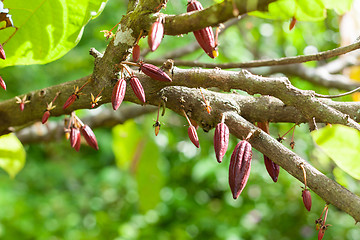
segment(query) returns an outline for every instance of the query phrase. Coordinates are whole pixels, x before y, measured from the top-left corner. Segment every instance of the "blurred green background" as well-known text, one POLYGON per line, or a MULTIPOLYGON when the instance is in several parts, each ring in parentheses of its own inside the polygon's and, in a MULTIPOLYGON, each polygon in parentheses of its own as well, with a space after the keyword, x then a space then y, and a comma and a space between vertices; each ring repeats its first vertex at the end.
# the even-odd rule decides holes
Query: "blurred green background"
MULTIPOLYGON (((95 129, 100 148, 97 152, 84 145, 78 154, 65 139, 55 142, 25 145, 28 159, 23 170, 12 180, 4 171, 0 169, 0 239, 8 240, 21 239, 55 240, 60 239, 76 240, 107 239, 125 240, 140 239, 217 239, 236 240, 249 239, 256 240, 271 239, 284 240, 317 239, 314 222, 320 215, 325 204, 319 197, 312 193, 313 206, 311 212, 306 211, 301 198, 302 184, 281 169, 278 183, 273 183, 263 164, 263 156, 255 150, 249 182, 239 199, 233 201, 228 183, 228 166, 231 152, 238 140, 233 137, 223 163, 217 164, 213 148, 213 130, 208 133, 199 130, 200 149, 196 149, 188 139, 185 119, 167 111, 165 116, 159 120, 163 123, 159 136, 155 137, 152 125, 156 117, 155 113, 132 120, 111 129, 95 129)), ((325 21, 308 23, 300 21, 292 32, 288 31, 289 22, 272 21, 250 17, 245 18, 221 35, 218 62, 246 61, 266 57, 279 57, 303 54, 305 49, 314 46, 321 52, 338 46, 340 39, 338 27, 339 17, 330 10, 325 21)), ((100 31, 114 26, 126 11, 126 1, 114 1, 110 0, 101 16, 87 24, 82 41, 64 57, 50 64, 42 65, 9 67, 1 70, 1 75, 7 82, 8 90, 0 95, 1 101, 32 90, 68 81, 92 73, 93 58, 87 52, 92 46, 103 52, 107 43, 100 31)), ((295 130, 295 152, 308 161, 329 177, 335 179, 354 193, 360 194, 359 181, 355 180, 342 171, 312 143, 307 125, 303 124, 295 130)), ((332 225, 326 233, 324 239, 359 239, 360 231, 350 216, 331 206, 327 222, 332 225)), ((156 52, 149 54, 147 58, 158 58, 169 51, 196 41, 192 34, 181 36, 166 36, 156 52)), ((334 94, 340 91, 312 85, 298 78, 291 78, 292 83, 302 89, 312 89, 324 94, 334 94)), ((165 12, 174 14, 186 11, 186 1, 170 1, 165 12)), ((270 124, 271 136, 285 133, 294 124, 270 124)), ((213 61, 200 49, 182 58, 187 60, 213 61)), ((139 43, 143 49, 147 47, 147 42, 145 38, 139 43)), ((209 6, 213 1, 203 1, 203 6, 209 6)), ((289 147, 290 137, 283 143, 289 147)), ((350 100, 349 96, 339 100, 350 100)), ((80 113, 86 115, 86 110, 80 113)))

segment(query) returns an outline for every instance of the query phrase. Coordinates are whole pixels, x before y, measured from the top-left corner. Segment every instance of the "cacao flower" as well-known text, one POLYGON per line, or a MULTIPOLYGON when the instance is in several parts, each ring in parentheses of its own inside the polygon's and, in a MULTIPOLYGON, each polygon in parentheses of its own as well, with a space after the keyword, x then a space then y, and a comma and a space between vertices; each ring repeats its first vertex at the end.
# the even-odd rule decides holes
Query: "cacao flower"
POLYGON ((0 58, 5 60, 6 58, 5 52, 2 45, 0 43, 0 58))
POLYGON ((188 129, 188 134, 191 141, 198 149, 199 147, 199 141, 197 133, 195 127, 192 125, 190 125, 188 129))
POLYGON ((74 103, 75 101, 78 97, 76 94, 72 94, 67 100, 63 106, 63 110, 64 110, 74 103))
POLYGON ((234 199, 237 199, 245 187, 248 180, 250 174, 252 155, 252 149, 251 145, 248 141, 244 140, 238 143, 235 148, 232 154, 229 169, 229 183, 232 193, 234 199))
POLYGON ((132 76, 130 79, 130 84, 135 94, 141 102, 145 103, 145 93, 140 81, 139 80, 136 76, 132 76))
MULTIPOLYGON (((278 178, 279 172, 280 167, 265 155, 263 155, 264 157, 264 163, 267 171, 270 176, 274 182, 277 182, 278 178)), ((258 122, 257 125, 260 129, 262 129, 265 133, 269 134, 269 123, 267 122, 258 122)))
MULTIPOLYGON (((218 57, 218 53, 216 49, 216 45, 215 43, 213 31, 211 27, 206 27, 206 28, 198 30, 193 32, 196 39, 199 44, 206 54, 212 58, 218 57)), ((195 0, 191 0, 188 4, 187 8, 187 12, 203 10, 201 3, 195 0)))
POLYGON ((134 63, 135 61, 136 63, 139 59, 140 57, 140 48, 138 44, 135 44, 133 48, 132 55, 134 63))
POLYGON ((162 40, 164 33, 164 27, 161 21, 163 20, 159 19, 153 23, 149 32, 148 39, 148 44, 150 48, 151 51, 155 51, 159 46, 162 40))
POLYGON ((140 69, 143 73, 152 78, 159 81, 168 82, 172 82, 172 80, 164 71, 157 67, 151 64, 144 63, 140 63, 140 69))
POLYGON ((112 106, 114 110, 117 110, 121 104, 124 98, 126 90, 126 81, 123 79, 119 79, 113 89, 111 101, 112 101, 112 106))
POLYGON ((42 124, 45 124, 50 116, 50 111, 48 110, 46 110, 43 115, 42 120, 42 124))
POLYGON ((5 90, 6 90, 6 86, 5 82, 0 75, 0 86, 5 90))
POLYGON ((84 137, 89 146, 90 146, 96 150, 98 150, 99 149, 97 141, 95 135, 92 130, 88 125, 83 125, 80 130, 81 130, 81 133, 84 137))
POLYGON ((160 130, 161 125, 159 121, 156 121, 154 125, 153 123, 153 127, 155 128, 155 136, 157 136, 160 130))
POLYGON ((308 189, 304 189, 302 192, 302 196, 303 202, 307 210, 310 211, 311 209, 312 202, 311 197, 310 191, 308 189))
POLYGON ((218 162, 221 163, 224 156, 226 152, 228 147, 229 137, 229 129, 225 123, 221 122, 222 123, 217 124, 214 135, 214 146, 216 157, 218 162))

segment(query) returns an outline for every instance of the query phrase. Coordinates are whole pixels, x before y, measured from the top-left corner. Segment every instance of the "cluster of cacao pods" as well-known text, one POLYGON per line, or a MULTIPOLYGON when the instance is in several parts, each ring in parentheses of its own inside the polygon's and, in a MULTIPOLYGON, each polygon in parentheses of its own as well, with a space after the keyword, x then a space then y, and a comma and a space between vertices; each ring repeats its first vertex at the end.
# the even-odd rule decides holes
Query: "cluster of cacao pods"
POLYGON ((72 113, 69 122, 69 127, 64 131, 69 134, 66 136, 69 138, 71 147, 78 151, 80 150, 81 142, 81 133, 88 144, 88 145, 96 150, 100 149, 99 148, 98 145, 97 140, 94 133, 90 127, 82 122, 74 113, 72 113))
MULTIPOLYGON (((252 155, 252 148, 250 143, 246 140, 241 140, 236 146, 232 153, 230 162, 229 167, 229 183, 232 194, 234 199, 237 199, 245 187, 248 180, 250 174, 252 155)), ((224 156, 226 152, 228 147, 229 137, 229 129, 225 123, 225 117, 223 114, 221 122, 216 125, 214 136, 214 144, 215 154, 218 162, 221 163, 224 156)))
MULTIPOLYGON (((213 31, 211 27, 207 27, 193 32, 196 39, 200 46, 205 52, 209 57, 214 58, 218 56, 217 46, 213 31)), ((164 19, 161 14, 152 25, 148 33, 148 44, 151 51, 155 51, 159 46, 164 36, 164 27, 163 23, 164 19)), ((187 12, 190 12, 203 10, 203 6, 199 1, 195 0, 189 0, 187 7, 187 12)), ((142 31, 138 39, 137 39, 133 48, 132 54, 134 62, 138 61, 140 57, 140 48, 138 44, 140 37, 141 39, 142 31)))

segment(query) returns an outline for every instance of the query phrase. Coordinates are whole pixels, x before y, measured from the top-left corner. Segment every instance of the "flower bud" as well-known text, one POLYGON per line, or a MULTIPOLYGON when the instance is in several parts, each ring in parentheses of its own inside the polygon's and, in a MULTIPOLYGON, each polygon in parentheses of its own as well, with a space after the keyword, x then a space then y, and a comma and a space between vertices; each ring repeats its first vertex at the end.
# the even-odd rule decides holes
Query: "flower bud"
POLYGON ((83 125, 80 130, 81 130, 81 133, 84 137, 89 146, 90 146, 96 150, 98 150, 99 149, 97 141, 95 135, 92 130, 88 125, 83 125))

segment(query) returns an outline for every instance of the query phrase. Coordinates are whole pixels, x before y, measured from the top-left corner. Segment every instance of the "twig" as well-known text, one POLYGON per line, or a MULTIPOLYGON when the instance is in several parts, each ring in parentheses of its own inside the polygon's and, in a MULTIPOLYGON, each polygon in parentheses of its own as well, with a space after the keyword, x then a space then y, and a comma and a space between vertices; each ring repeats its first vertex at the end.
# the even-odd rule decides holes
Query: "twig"
MULTIPOLYGON (((241 68, 251 68, 269 66, 274 66, 301 63, 312 61, 318 61, 342 55, 352 51, 358 50, 360 47, 360 42, 356 42, 347 46, 345 46, 326 51, 321 52, 316 54, 295 56, 293 57, 286 57, 277 59, 261 60, 257 60, 241 63, 225 63, 221 64, 217 63, 203 63, 192 61, 178 60, 174 60, 176 66, 202 67, 203 68, 213 68, 217 67, 222 69, 241 68)), ((159 64, 159 62, 164 62, 164 59, 157 60, 151 60, 151 62, 155 64, 159 64)))
POLYGON ((345 93, 334 95, 324 95, 316 93, 315 94, 316 97, 325 98, 336 98, 346 96, 359 91, 360 89, 360 87, 357 88, 351 91, 345 93))

